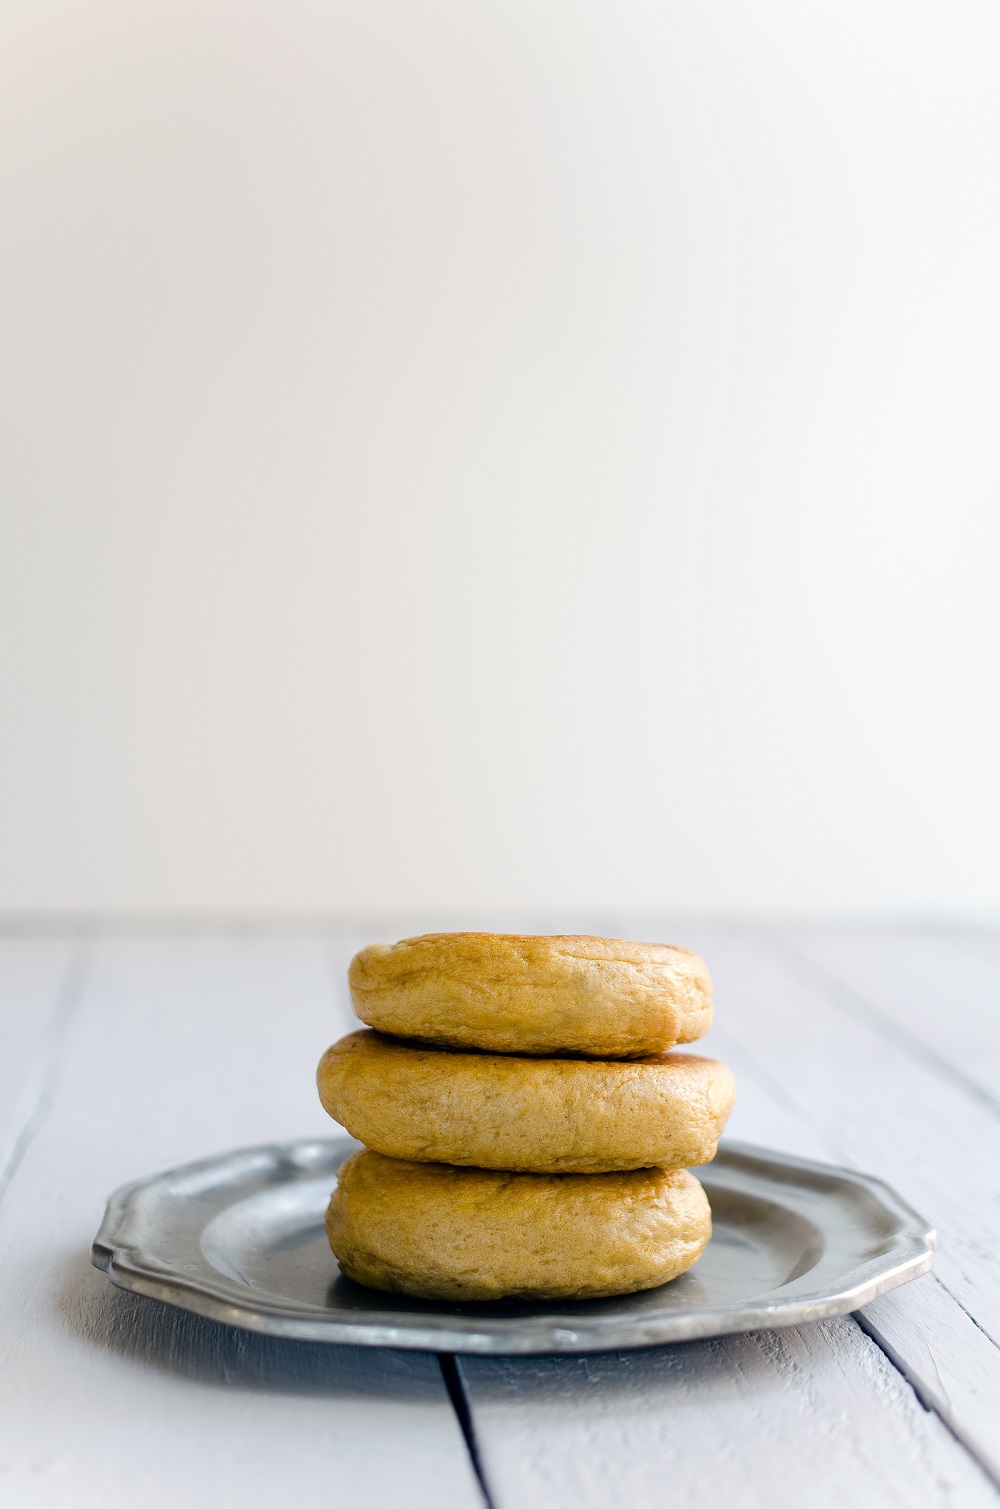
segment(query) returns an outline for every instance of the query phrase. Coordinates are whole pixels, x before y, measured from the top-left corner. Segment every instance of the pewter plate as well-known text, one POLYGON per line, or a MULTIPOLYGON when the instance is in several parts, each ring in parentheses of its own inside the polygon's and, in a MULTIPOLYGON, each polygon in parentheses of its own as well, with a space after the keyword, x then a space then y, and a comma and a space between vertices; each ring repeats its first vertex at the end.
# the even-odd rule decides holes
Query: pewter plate
POLYGON ((581 1352, 644 1346, 822 1319, 848 1312, 930 1269, 936 1237, 925 1221, 880 1180, 739 1143, 723 1144, 714 1163, 697 1171, 712 1204, 714 1235, 694 1269, 658 1289, 613 1299, 583 1302, 448 1304, 391 1296, 363 1288, 340 1275, 324 1234, 324 1216, 339 1166, 360 1145, 342 1137, 238 1150, 134 1182, 112 1195, 91 1258, 119 1286, 227 1324, 269 1334, 315 1341, 486 1354, 581 1352))

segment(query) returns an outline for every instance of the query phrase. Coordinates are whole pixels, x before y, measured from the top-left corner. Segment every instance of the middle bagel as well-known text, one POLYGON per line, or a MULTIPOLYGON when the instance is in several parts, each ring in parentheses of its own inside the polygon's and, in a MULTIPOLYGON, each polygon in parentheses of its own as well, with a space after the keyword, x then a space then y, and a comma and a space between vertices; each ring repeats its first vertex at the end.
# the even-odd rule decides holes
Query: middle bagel
POLYGON ((733 1103, 736 1088, 728 1068, 714 1060, 681 1053, 665 1053, 634 1060, 550 1059, 435 1049, 404 1043, 371 1030, 359 1030, 336 1042, 323 1056, 316 1076, 321 1100, 329 1114, 369 1148, 393 1158, 523 1172, 552 1173, 595 1173, 651 1167, 683 1168, 710 1162, 733 1103))

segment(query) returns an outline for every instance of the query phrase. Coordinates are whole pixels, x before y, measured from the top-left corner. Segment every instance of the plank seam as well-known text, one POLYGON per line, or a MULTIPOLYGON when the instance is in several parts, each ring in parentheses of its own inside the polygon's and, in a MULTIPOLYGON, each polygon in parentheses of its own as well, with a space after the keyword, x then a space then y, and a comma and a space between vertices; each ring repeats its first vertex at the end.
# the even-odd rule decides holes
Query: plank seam
POLYGON ((459 1426, 469 1454, 472 1466, 486 1509, 494 1509, 494 1504, 486 1480, 468 1397, 455 1355, 440 1352, 437 1357, 449 1398, 455 1412, 459 1426))
MULTIPOLYGON (((965 1434, 954 1414, 943 1407, 901 1355, 885 1338, 863 1311, 853 1312, 852 1318, 909 1386, 924 1409, 937 1417, 954 1440, 973 1460, 996 1490, 1000 1493, 1000 1476, 994 1465, 980 1454, 974 1440, 965 1434)), ((954 1299, 949 1290, 945 1289, 950 1298, 954 1299)))
POLYGON ((1 1202, 34 1138, 44 1125, 51 1111, 70 1027, 82 998, 88 963, 88 952, 81 945, 72 957, 56 994, 46 1035, 50 1041, 41 1075, 35 1103, 18 1132, 6 1162, 0 1170, 0 1200, 1 1202))
POLYGON ((937 1273, 932 1273, 931 1276, 936 1284, 941 1288, 993 1347, 1000 1351, 1000 1342, 980 1323, 976 1317, 958 1297, 947 1286, 937 1273))

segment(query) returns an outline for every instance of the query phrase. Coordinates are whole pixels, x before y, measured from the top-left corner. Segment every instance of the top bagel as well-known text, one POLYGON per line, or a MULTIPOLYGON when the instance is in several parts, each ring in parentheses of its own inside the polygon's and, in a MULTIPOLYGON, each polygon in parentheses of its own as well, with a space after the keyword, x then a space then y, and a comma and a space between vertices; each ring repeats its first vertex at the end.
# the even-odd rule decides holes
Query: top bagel
POLYGON ((538 936, 479 933, 426 934, 391 945, 372 945, 354 956, 348 982, 359 1019, 382 1032, 434 1044, 502 1053, 550 1055, 568 1053, 600 1058, 634 1058, 661 1052, 701 1037, 712 1024, 711 980, 701 958, 682 948, 585 936, 538 936))

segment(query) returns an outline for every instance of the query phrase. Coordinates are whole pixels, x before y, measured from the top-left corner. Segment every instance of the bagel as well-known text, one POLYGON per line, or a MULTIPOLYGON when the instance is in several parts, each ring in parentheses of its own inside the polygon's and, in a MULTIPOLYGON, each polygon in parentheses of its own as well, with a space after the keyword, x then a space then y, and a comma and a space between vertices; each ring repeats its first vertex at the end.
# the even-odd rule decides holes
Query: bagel
POLYGON ((736 1092, 730 1071, 716 1060, 677 1053, 625 1061, 507 1056, 418 1047, 364 1028, 340 1040, 325 1052, 316 1075, 321 1102, 330 1115, 370 1149, 395 1158, 513 1171, 594 1173, 654 1166, 676 1168, 707 1163, 713 1156, 736 1092))
POLYGON ((689 1172, 652 1169, 616 1173, 548 1175, 489 1171, 394 1159, 364 1149, 344 1162, 327 1215, 327 1235, 342 1272, 350 1279, 375 1289, 448 1302, 601 1298, 656 1287, 684 1272, 701 1254, 711 1235, 711 1211, 701 1186, 689 1172))
POLYGON ((633 1058, 661 1052, 701 1037, 712 1023, 711 981, 703 962, 695 954, 673 946, 618 941, 588 936, 539 936, 480 933, 427 934, 388 946, 375 944, 357 953, 350 966, 348 985, 360 1020, 389 1035, 448 1046, 506 1053, 547 1055, 573 1053, 600 1058, 633 1058))

